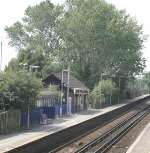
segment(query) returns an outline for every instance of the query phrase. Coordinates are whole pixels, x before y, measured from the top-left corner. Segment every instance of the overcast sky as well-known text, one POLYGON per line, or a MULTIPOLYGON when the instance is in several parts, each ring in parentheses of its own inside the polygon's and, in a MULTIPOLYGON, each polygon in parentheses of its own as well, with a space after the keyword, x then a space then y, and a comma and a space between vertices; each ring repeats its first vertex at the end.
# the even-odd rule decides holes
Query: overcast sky
MULTIPOLYGON (((12 24, 18 20, 20 20, 23 16, 25 9, 30 5, 34 5, 42 1, 43 0, 1 0, 0 3, 0 41, 4 42, 3 43, 3 69, 5 65, 7 65, 11 58, 15 57, 17 53, 16 53, 15 49, 8 46, 8 43, 7 36, 4 30, 5 26, 8 26, 12 24)), ((150 22, 149 18, 150 10, 149 5, 150 7, 150 1, 146 0, 106 0, 110 3, 113 3, 117 8, 122 9, 126 9, 127 13, 128 13, 132 16, 135 16, 140 24, 143 24, 144 33, 148 35, 150 35, 150 22)), ((147 61, 146 64, 147 65, 146 70, 149 71, 150 71, 150 37, 145 44, 145 48, 142 50, 143 54, 147 61)), ((66 0, 51 0, 52 2, 57 3, 62 3, 66 0)))

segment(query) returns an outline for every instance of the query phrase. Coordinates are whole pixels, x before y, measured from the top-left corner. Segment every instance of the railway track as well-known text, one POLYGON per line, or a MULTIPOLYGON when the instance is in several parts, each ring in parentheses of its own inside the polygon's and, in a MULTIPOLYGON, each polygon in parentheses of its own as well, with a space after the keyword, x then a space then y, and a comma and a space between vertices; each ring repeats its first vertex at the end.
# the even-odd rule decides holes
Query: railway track
MULTIPOLYGON (((102 126, 98 126, 87 132, 85 127, 85 133, 82 135, 81 135, 75 139, 73 139, 70 141, 61 146, 50 151, 47 152, 50 153, 73 153, 77 152, 81 150, 86 146, 88 145, 85 145, 90 143, 88 142, 94 142, 92 141, 100 137, 107 133, 111 134, 107 131, 113 131, 115 129, 116 125, 119 125, 124 122, 124 123, 130 120, 130 118, 134 116, 139 112, 142 110, 143 110, 149 106, 146 101, 146 103, 139 105, 130 109, 126 112, 122 114, 117 116, 117 117, 110 120, 103 125, 102 126)), ((85 151, 86 152, 88 149, 85 150, 85 151)))
MULTIPOLYGON (((146 107, 150 104, 149 100, 150 96, 147 96, 142 98, 138 98, 134 101, 131 101, 130 103, 117 108, 90 119, 64 129, 56 132, 52 134, 48 134, 47 136, 40 137, 40 138, 36 140, 21 146, 13 149, 8 152, 12 153, 27 153, 25 152, 36 153, 74 153, 79 150, 78 149, 85 147, 85 145, 101 136, 108 131, 120 123, 128 118, 129 120, 129 116, 135 114, 146 107)), ((89 147, 86 152, 90 152, 91 150, 95 148, 95 149, 92 153, 97 149, 100 147, 97 145, 101 143, 97 143, 97 144, 92 147, 89 147), (95 147, 97 146, 98 148, 95 147)), ((109 149, 108 145, 107 146, 109 149)))
POLYGON ((78 150, 74 153, 104 153, 108 151, 113 145, 133 127, 147 115, 150 111, 149 106, 147 107, 133 115, 123 121, 102 135, 98 137, 78 150))
MULTIPOLYGON (((130 109, 128 113, 127 112, 121 115, 119 115, 115 118, 114 118, 111 120, 107 122, 101 126, 98 126, 89 131, 86 132, 82 135, 68 142, 63 145, 58 147, 59 148, 52 149, 54 150, 47 152, 50 153, 57 153, 55 152, 59 153, 63 153, 66 152, 64 153, 68 152, 66 151, 61 152, 62 149, 66 147, 71 145, 73 143, 77 143, 75 142, 85 137, 98 130, 106 126, 108 126, 109 123, 110 125, 113 121, 114 124, 118 124, 117 123, 121 121, 119 120, 123 120, 129 116, 132 116, 130 115, 135 114, 134 110, 133 113, 130 109)), ((136 108, 141 109, 141 107, 139 106, 136 108)), ((47 153, 46 151, 45 153, 47 153)), ((106 128, 107 130, 107 127, 106 128)))

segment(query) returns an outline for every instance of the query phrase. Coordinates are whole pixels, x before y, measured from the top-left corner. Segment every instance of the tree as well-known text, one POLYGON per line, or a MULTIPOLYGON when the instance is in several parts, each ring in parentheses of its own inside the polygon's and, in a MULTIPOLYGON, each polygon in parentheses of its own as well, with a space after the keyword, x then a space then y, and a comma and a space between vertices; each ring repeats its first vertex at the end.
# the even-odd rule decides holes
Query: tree
POLYGON ((118 10, 112 5, 107 3, 103 0, 68 0, 66 3, 66 8, 64 12, 64 16, 60 25, 60 34, 62 39, 64 43, 61 51, 64 62, 65 63, 72 59, 71 66, 75 73, 78 78, 84 82, 88 86, 92 88, 95 83, 99 81, 100 75, 102 72, 107 71, 110 75, 123 76, 131 76, 137 74, 143 70, 144 64, 144 60, 141 55, 141 50, 143 46, 143 42, 144 40, 142 32, 142 27, 138 25, 137 21, 129 16, 126 12, 122 10, 118 10))
POLYGON ((9 65, 5 67, 5 71, 19 71, 20 69, 19 65, 19 61, 18 58, 15 58, 11 59, 11 61, 7 64, 9 65))
POLYGON ((5 109, 3 108, 7 107, 9 98, 8 86, 7 81, 5 77, 2 73, 1 71, 0 76, 0 110, 5 109))
POLYGON ((62 11, 62 7, 53 5, 50 1, 44 1, 39 4, 32 7, 28 7, 25 11, 25 15, 20 23, 18 21, 11 26, 9 27, 4 28, 7 32, 10 39, 9 44, 14 47, 18 50, 18 61, 22 63, 26 63, 29 65, 36 65, 40 66, 39 71, 42 71, 43 67, 49 63, 53 61, 60 44, 60 40, 59 37, 56 32, 57 24, 59 23, 59 19, 62 11))
POLYGON ((90 95, 90 99, 94 105, 97 104, 101 105, 100 104, 101 101, 102 103, 102 99, 113 96, 114 95, 118 92, 118 90, 115 83, 113 82, 111 81, 113 80, 103 80, 101 81, 96 85, 95 86, 91 92, 90 95))
POLYGON ((102 94, 106 97, 114 94, 117 90, 116 86, 114 82, 111 81, 113 80, 102 80, 102 82, 101 80, 97 86, 98 89, 101 85, 102 94))
POLYGON ((51 97, 51 100, 55 101, 55 105, 60 105, 61 100, 61 96, 63 96, 63 95, 60 90, 58 85, 49 85, 51 86, 47 86, 49 87, 45 89, 47 90, 43 90, 40 92, 40 96, 47 96, 47 95, 51 97))
POLYGON ((45 77, 46 79, 47 75, 58 72, 61 72, 62 68, 62 67, 63 66, 58 63, 52 63, 50 62, 48 63, 44 66, 42 70, 42 75, 44 79, 45 77))
POLYGON ((146 89, 146 87, 148 88, 148 92, 150 94, 150 72, 145 73, 142 78, 143 87, 146 89), (145 86, 147 86, 145 87, 145 86))
POLYGON ((18 108, 22 110, 26 110, 28 105, 29 105, 32 107, 34 106, 35 102, 41 88, 41 81, 36 78, 35 76, 30 73, 23 70, 21 71, 15 72, 11 71, 8 71, 1 74, 0 89, 0 95, 1 108, 4 107, 7 109, 10 108, 18 108))
POLYGON ((29 65, 39 65, 40 67, 39 71, 46 72, 51 71, 51 66, 49 67, 55 61, 59 61, 60 68, 70 65, 75 76, 91 89, 99 82, 101 73, 106 71, 110 76, 114 75, 116 84, 117 84, 119 88, 118 78, 121 78, 121 83, 121 87, 125 88, 127 78, 128 78, 142 72, 145 62, 142 56, 141 50, 143 46, 144 38, 142 30, 142 26, 138 25, 136 19, 131 17, 123 10, 118 10, 112 5, 107 3, 103 0, 67 0, 64 6, 56 6, 48 1, 41 2, 41 3, 32 7, 28 7, 25 12, 25 15, 21 22, 17 22, 11 26, 6 28, 6 30, 10 39, 10 45, 14 46, 19 50, 18 61, 27 63, 29 65), (124 79, 122 79, 123 75, 124 79))

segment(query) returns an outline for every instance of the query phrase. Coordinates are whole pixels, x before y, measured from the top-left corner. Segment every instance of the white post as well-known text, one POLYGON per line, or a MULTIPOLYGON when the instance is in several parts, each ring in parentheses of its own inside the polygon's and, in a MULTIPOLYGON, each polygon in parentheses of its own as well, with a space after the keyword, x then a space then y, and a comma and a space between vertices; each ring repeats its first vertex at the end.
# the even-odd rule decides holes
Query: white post
POLYGON ((111 90, 110 101, 110 106, 112 103, 112 92, 111 90))
POLYGON ((70 75, 70 66, 68 64, 68 76, 67 89, 67 116, 69 113, 69 81, 70 77, 69 79, 70 75))
POLYGON ((6 111, 6 131, 8 127, 8 111, 6 111))
POLYGON ((63 71, 62 69, 62 73, 61 84, 61 103, 60 112, 60 116, 62 116, 62 109, 63 97, 63 71))
POLYGON ((102 96, 101 98, 102 90, 101 92, 102 88, 101 90, 102 86, 101 87, 102 79, 102 74, 101 72, 100 83, 100 109, 102 106, 101 101, 102 103, 102 96))
POLYGON ((120 97, 120 76, 119 79, 119 90, 118 99, 118 103, 119 105, 120 97))
POLYGON ((27 127, 29 130, 30 126, 30 115, 29 104, 28 104, 27 117, 27 127))
POLYGON ((135 98, 135 94, 134 87, 135 89, 134 83, 134 79, 133 81, 133 98, 135 98))
POLYGON ((139 96, 141 96, 143 91, 142 90, 142 86, 141 79, 142 77, 140 75, 139 87, 140 92, 139 90, 139 96))

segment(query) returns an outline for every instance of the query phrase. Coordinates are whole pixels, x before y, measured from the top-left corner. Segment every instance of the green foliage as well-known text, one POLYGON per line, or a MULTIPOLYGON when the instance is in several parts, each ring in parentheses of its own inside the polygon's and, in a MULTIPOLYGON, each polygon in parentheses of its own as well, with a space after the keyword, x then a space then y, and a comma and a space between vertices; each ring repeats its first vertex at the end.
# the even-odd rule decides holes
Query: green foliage
POLYGON ((63 52, 62 57, 65 63, 72 59, 73 59, 72 68, 75 72, 77 77, 84 81, 86 85, 92 88, 95 83, 99 81, 100 73, 107 71, 110 75, 123 76, 131 76, 142 71, 144 66, 144 60, 141 55, 141 50, 143 46, 143 40, 142 27, 138 25, 135 19, 130 17, 125 11, 120 11, 116 9, 113 5, 109 4, 102 0, 81 0, 68 0, 66 3, 67 11, 65 11, 65 16, 62 20, 60 27, 60 33, 61 37, 64 41, 64 48, 63 52))
POLYGON ((51 85, 47 88, 43 89, 40 93, 40 95, 56 95, 60 97, 61 93, 61 92, 58 87, 59 86, 51 85))
POLYGON ((59 18, 62 11, 62 7, 58 6, 54 6, 50 1, 45 1, 43 2, 42 2, 38 5, 33 6, 26 9, 25 14, 21 22, 17 22, 12 25, 12 26, 8 27, 7 26, 5 30, 6 30, 10 39, 10 40, 9 44, 14 47, 16 47, 19 53, 18 56, 18 62, 21 63, 26 63, 29 65, 36 65, 40 66, 39 70, 37 71, 41 72, 43 68, 44 67, 53 61, 57 51, 60 45, 60 42, 59 37, 56 32, 57 25, 59 22, 59 18))
POLYGON ((46 76, 52 73, 60 72, 62 70, 62 66, 59 64, 52 63, 48 63, 43 67, 42 72, 43 79, 44 78, 48 77, 46 76))
POLYGON ((59 91, 59 87, 56 85, 50 85, 48 88, 49 91, 51 92, 55 92, 59 91))
POLYGON ((92 102, 93 103, 100 103, 100 98, 101 100, 102 103, 102 99, 107 98, 105 97, 111 96, 117 93, 118 91, 114 82, 111 81, 113 80, 103 80, 99 82, 94 88, 90 94, 90 99, 92 102))
POLYGON ((148 73, 145 73, 141 79, 141 81, 142 85, 145 90, 148 89, 149 94, 150 92, 150 72, 146 72, 148 73))
POLYGON ((16 58, 15 58, 11 59, 11 60, 8 64, 8 66, 6 66, 5 71, 19 71, 20 70, 19 63, 18 59, 16 58))
POLYGON ((142 79, 143 81, 148 87, 150 90, 150 72, 146 72, 148 73, 145 73, 142 79))
POLYGON ((7 109, 8 108, 18 108, 24 110, 25 110, 28 105, 33 106, 38 94, 41 87, 41 81, 36 78, 35 76, 30 73, 26 71, 21 71, 15 72, 11 71, 7 71, 7 72, 2 73, 0 77, 1 78, 0 85, 0 98, 1 108, 4 107, 7 109))
POLYGON ((98 89, 101 85, 102 93, 102 95, 103 93, 105 97, 112 95, 117 92, 118 92, 118 91, 114 82, 111 81, 113 80, 103 80, 100 82, 99 83, 97 87, 98 89))
POLYGON ((60 86, 55 85, 51 85, 47 88, 45 88, 41 91, 39 96, 41 97, 44 96, 50 96, 50 99, 54 101, 55 105, 59 104, 57 105, 59 105, 61 101, 61 96, 63 96, 63 95, 60 90, 59 87, 60 86))
POLYGON ((118 10, 112 5, 107 3, 103 0, 67 0, 65 5, 57 6, 48 1, 41 2, 40 4, 27 8, 24 16, 21 22, 17 22, 11 26, 6 28, 6 30, 10 39, 10 44, 18 49, 19 52, 18 57, 18 62, 26 63, 29 65, 36 65, 40 66, 38 76, 41 77, 39 74, 43 74, 44 77, 52 71, 59 71, 62 67, 66 67, 70 62, 71 69, 76 77, 87 85, 91 89, 99 82, 99 78, 101 73, 106 71, 110 76, 114 75, 115 80, 121 79, 121 89, 125 89, 127 77, 128 78, 142 72, 145 64, 145 60, 142 57, 141 49, 143 48, 144 36, 143 38, 142 26, 138 25, 137 21, 131 17, 123 10, 118 10), (51 64, 55 61, 59 61, 59 66, 51 64), (122 75, 124 78, 122 81, 122 75))

